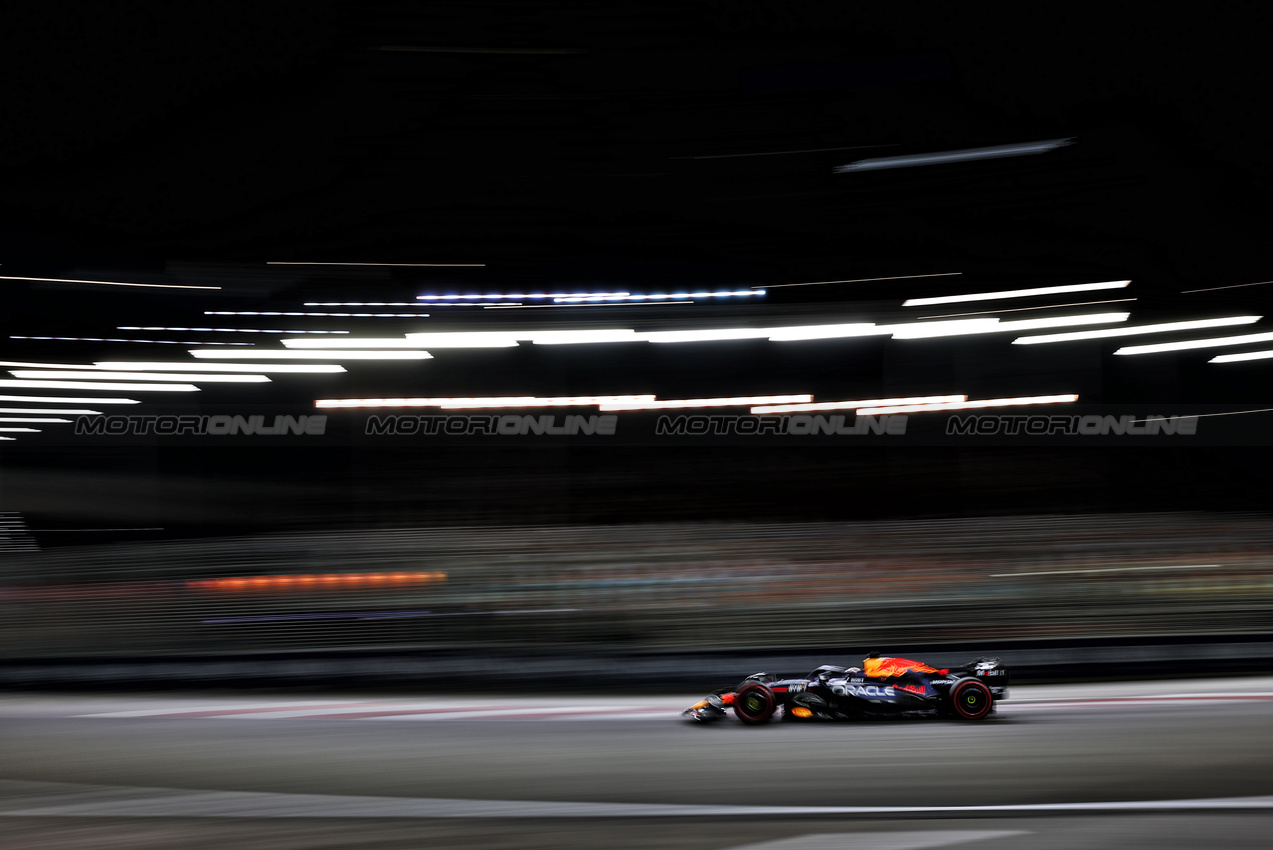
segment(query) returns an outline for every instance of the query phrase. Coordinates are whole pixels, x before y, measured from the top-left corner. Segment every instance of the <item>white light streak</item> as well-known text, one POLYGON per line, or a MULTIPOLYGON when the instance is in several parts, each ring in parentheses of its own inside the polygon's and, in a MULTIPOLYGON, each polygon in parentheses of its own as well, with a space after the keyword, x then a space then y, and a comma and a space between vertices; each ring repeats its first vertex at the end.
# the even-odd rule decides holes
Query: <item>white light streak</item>
MULTIPOLYGON (((169 391, 198 392, 199 387, 188 384, 145 383, 123 383, 84 381, 36 380, 18 380, 0 379, 0 388, 23 388, 96 390, 137 392, 138 391, 169 391)), ((93 403, 109 403, 104 399, 79 399, 93 403)), ((12 399, 14 397, 0 397, 12 399)))
POLYGON ((544 397, 503 397, 481 398, 367 398, 317 399, 314 406, 321 408, 445 407, 450 408, 477 407, 543 407, 566 406, 593 406, 608 403, 637 403, 654 401, 655 395, 608 395, 602 396, 544 397))
POLYGON ((733 328, 731 329, 711 329, 655 332, 642 335, 645 340, 652 343, 673 343, 764 339, 769 338, 772 332, 780 329, 733 328))
POLYGON ((762 296, 766 294, 764 289, 733 291, 719 291, 679 292, 667 294, 660 294, 632 295, 628 294, 614 295, 590 295, 554 297, 553 301, 561 303, 581 303, 605 301, 635 302, 652 301, 663 301, 677 299, 700 299, 747 296, 762 296))
POLYGON ((774 284, 752 287, 753 288, 775 288, 799 286, 807 286, 826 285, 844 283, 881 281, 885 280, 912 279, 945 276, 960 276, 962 272, 952 272, 948 273, 938 273, 868 278, 862 279, 852 279, 782 284, 774 284))
POLYGON ((266 265, 307 265, 330 266, 366 266, 389 267, 485 267, 485 263, 383 263, 361 262, 312 262, 290 261, 267 261, 266 265))
POLYGON ((1043 328, 1126 321, 1130 313, 1119 312, 1001 322, 996 319, 974 319, 892 326, 894 339, 911 339, 973 334, 1011 332, 1043 328))
POLYGON ((563 407, 598 406, 609 403, 629 403, 635 400, 653 400, 654 396, 616 396, 535 397, 499 397, 477 398, 458 398, 442 400, 438 406, 443 409, 523 408, 540 407, 563 407))
POLYGON ((134 287, 211 290, 220 290, 221 286, 201 285, 186 285, 106 281, 96 280, 62 279, 21 276, 6 276, 0 275, 0 279, 63 283, 134 287))
POLYGON ((97 368, 91 365, 51 363, 20 361, 12 361, 0 360, 0 366, 26 368, 63 369, 91 370, 97 368))
POLYGON ((518 339, 527 339, 534 344, 543 345, 628 342, 642 341, 635 331, 630 329, 596 329, 594 330, 576 330, 538 331, 524 335, 518 334, 518 339))
POLYGON ((956 150, 934 153, 865 159, 833 168, 833 173, 839 173, 941 164, 1037 154, 1041 154, 1074 143, 1073 137, 1029 143, 956 150))
POLYGON ((1273 283, 1273 281, 1258 282, 1242 284, 1187 290, 1182 291, 1181 294, 1187 294, 1201 292, 1223 290, 1235 288, 1241 288, 1266 285, 1273 283))
POLYGON ((1002 407, 1076 402, 1079 397, 1074 394, 996 399, 920 405, 883 406, 874 408, 858 408, 858 415, 885 415, 909 413, 1002 407))
POLYGON ((73 420, 58 418, 32 417, 0 417, 0 423, 69 423, 73 420))
POLYGON ((89 409, 65 408, 18 408, 0 407, 0 413, 11 414, 48 414, 71 415, 100 415, 101 411, 89 409))
POLYGON ((194 340, 161 340, 139 339, 107 338, 64 337, 56 336, 27 336, 11 335, 9 339, 18 339, 48 341, 81 341, 127 343, 169 344, 180 345, 205 345, 228 346, 250 346, 254 343, 244 342, 214 342, 194 340))
POLYGON ((264 375, 246 374, 203 374, 195 375, 179 373, 168 373, 133 371, 45 370, 11 370, 9 373, 19 378, 43 378, 96 381, 101 380, 187 381, 196 380, 203 382, 236 383, 257 383, 270 382, 270 378, 264 375))
POLYGON ((0 395, 0 401, 19 402, 32 402, 56 404, 137 404, 142 403, 138 400, 123 398, 101 397, 65 397, 43 396, 13 395, 0 395))
POLYGON ((925 320, 1004 313, 1011 312, 1036 311, 1076 306, 1085 306, 1136 301, 1136 298, 1115 299, 1081 302, 1071 302, 1060 304, 1039 305, 1035 306, 1015 308, 1007 308, 967 312, 952 314, 943 314, 918 317, 920 319, 925 320))
POLYGON ((156 327, 118 326, 116 329, 134 331, 177 331, 231 333, 297 334, 349 334, 349 330, 291 330, 269 329, 220 328, 198 327, 156 327))
POLYGON ((1133 355, 1229 346, 1273 341, 1273 333, 1262 333, 1225 337, 1191 340, 1156 344, 1129 346, 1118 349, 1114 353, 1118 355, 1133 355))
POLYGON ((303 306, 312 307, 427 307, 431 305, 423 305, 416 302, 304 302, 303 306))
POLYGON ((130 371, 143 371, 151 369, 159 369, 169 371, 202 372, 267 372, 297 374, 308 373, 339 373, 347 371, 344 367, 336 364, 278 364, 256 363, 205 363, 142 361, 98 361, 95 366, 102 369, 130 371))
POLYGON ((585 302, 577 303, 555 303, 526 305, 515 302, 508 304, 493 304, 479 305, 486 310, 519 309, 563 308, 594 307, 619 307, 656 306, 694 304, 694 301, 686 300, 678 300, 676 301, 642 301, 638 302, 626 301, 585 302))
POLYGON ((840 324, 797 326, 769 329, 768 339, 775 341, 799 341, 885 335, 890 334, 890 330, 886 327, 868 323, 848 323, 840 324))
POLYGON ((1047 287, 946 296, 909 299, 903 302, 903 307, 957 303, 1030 297, 1077 292, 1124 288, 1130 284, 1130 280, 1095 283, 1054 286, 1047 287))
POLYGON ((1223 318, 1175 322, 1129 327, 1024 337, 1014 340, 1013 344, 1036 344, 1117 337, 1187 330, 1248 324, 1258 321, 1262 316, 1237 316, 1223 318))
POLYGON ((16 438, 10 437, 4 437, 0 436, 0 441, 11 441, 16 440, 16 438))
POLYGON ((273 359, 313 359, 346 361, 351 360, 387 360, 414 361, 432 359, 432 355, 428 351, 418 350, 374 350, 338 351, 334 350, 318 351, 281 350, 242 352, 227 351, 222 349, 190 349, 189 354, 200 359, 230 359, 234 358, 273 359))
POLYGON ((812 396, 807 394, 800 395, 785 395, 684 399, 657 400, 638 402, 607 403, 600 406, 601 411, 643 410, 747 406, 755 404, 777 404, 807 402, 812 401, 812 396))
POLYGON ((502 294, 498 293, 478 294, 449 294, 443 295, 429 294, 416 296, 418 300, 427 301, 471 301, 494 300, 522 300, 572 298, 615 297, 631 296, 631 292, 623 291, 571 293, 566 292, 550 293, 518 293, 502 294))
POLYGON ((506 332, 456 332, 452 333, 411 333, 404 338, 349 338, 316 340, 312 339, 282 339, 283 346, 293 349, 323 349, 328 350, 370 348, 384 349, 407 348, 485 348, 512 347, 517 345, 516 335, 506 332))
POLYGON ((30 428, 26 427, 0 427, 0 432, 12 433, 16 432, 37 433, 41 431, 41 429, 30 428))
POLYGON ((750 412, 755 415, 844 410, 871 407, 908 405, 912 406, 962 402, 967 400, 967 395, 945 395, 941 396, 892 398, 814 403, 776 404, 772 406, 753 407, 750 412))
MULTIPOLYGON (((204 315, 235 316, 295 317, 334 317, 347 318, 351 317, 364 318, 370 317, 379 318, 417 318, 428 317, 430 314, 420 313, 364 313, 330 312, 278 311, 204 311, 204 315)), ((309 331, 301 331, 301 333, 313 333, 309 331)))
POLYGON ((1273 350, 1262 350, 1257 351, 1233 354, 1218 355, 1207 362, 1218 363, 1241 362, 1273 358, 1273 350))

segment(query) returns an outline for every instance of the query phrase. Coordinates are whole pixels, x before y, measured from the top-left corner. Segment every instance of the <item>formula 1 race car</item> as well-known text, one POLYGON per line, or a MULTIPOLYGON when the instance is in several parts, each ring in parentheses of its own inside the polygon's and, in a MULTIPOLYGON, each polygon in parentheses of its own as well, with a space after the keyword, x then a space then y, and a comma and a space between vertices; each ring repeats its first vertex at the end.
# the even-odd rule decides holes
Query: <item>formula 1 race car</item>
POLYGON ((880 656, 874 653, 865 660, 862 668, 821 665, 805 677, 785 678, 765 673, 752 674, 736 687, 716 691, 681 713, 699 722, 725 718, 729 709, 745 724, 756 725, 766 723, 779 713, 783 721, 854 719, 877 717, 924 716, 950 717, 965 720, 982 720, 994 711, 996 701, 1006 697, 1009 674, 997 658, 982 657, 957 669, 937 669, 909 659, 880 656))

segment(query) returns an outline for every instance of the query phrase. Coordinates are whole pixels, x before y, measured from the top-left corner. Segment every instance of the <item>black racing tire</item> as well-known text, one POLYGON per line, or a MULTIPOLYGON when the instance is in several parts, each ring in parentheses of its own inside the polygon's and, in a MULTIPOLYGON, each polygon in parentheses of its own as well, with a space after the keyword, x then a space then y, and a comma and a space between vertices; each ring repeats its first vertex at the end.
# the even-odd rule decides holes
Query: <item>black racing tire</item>
POLYGON ((767 686, 757 682, 751 682, 737 690, 733 704, 734 714, 746 725, 761 725, 772 719, 777 706, 776 694, 767 686))
POLYGON ((990 714, 994 705, 993 696, 988 686, 976 679, 965 679, 956 683, 950 690, 950 708, 956 718, 963 720, 981 720, 990 714))

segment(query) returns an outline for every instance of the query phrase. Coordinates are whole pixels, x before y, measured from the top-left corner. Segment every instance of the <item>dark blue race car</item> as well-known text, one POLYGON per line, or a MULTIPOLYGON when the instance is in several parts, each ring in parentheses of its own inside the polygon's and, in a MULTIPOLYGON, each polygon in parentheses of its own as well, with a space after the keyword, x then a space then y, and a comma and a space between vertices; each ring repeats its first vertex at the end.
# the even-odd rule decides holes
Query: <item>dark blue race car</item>
POLYGON ((752 674, 734 688, 717 690, 682 713, 698 722, 725 718, 730 710, 743 722, 750 725, 764 724, 779 715, 785 721, 860 719, 875 717, 920 716, 950 717, 965 720, 982 720, 993 712, 997 701, 1006 697, 1009 674, 998 658, 981 657, 960 668, 938 669, 906 658, 884 657, 874 653, 865 660, 862 668, 825 665, 800 678, 785 678, 765 673, 752 674))

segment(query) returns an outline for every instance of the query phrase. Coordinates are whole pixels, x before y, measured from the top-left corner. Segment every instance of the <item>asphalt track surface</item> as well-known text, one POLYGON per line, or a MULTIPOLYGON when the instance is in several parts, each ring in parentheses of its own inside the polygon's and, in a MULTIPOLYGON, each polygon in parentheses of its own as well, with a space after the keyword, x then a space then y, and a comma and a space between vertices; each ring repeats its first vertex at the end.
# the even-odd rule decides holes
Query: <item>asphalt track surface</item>
POLYGON ((10 695, 0 699, 0 846, 19 848, 119 847, 350 848, 482 847, 487 848, 754 848, 758 850, 954 848, 1273 847, 1273 679, 1234 679, 1118 685, 1015 688, 997 713, 985 722, 903 721, 746 727, 732 720, 707 726, 681 720, 677 712, 699 695, 652 698, 433 696, 427 698, 210 696, 133 697, 10 695))

